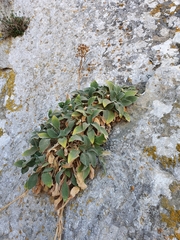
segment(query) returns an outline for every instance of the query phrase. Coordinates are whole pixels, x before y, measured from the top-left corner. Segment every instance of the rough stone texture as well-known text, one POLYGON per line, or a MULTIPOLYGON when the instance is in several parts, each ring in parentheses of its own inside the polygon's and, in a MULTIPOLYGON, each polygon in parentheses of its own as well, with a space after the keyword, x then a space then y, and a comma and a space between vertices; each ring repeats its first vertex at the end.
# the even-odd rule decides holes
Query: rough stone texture
MULTIPOLYGON (((5 205, 23 192, 23 185, 28 175, 22 176, 20 171, 13 166, 14 162, 21 157, 21 153, 28 147, 28 140, 33 130, 45 119, 50 108, 55 109, 58 103, 65 99, 65 94, 77 88, 77 74, 80 59, 76 58, 76 50, 79 44, 83 43, 90 47, 83 66, 83 72, 81 87, 88 86, 91 81, 95 79, 102 85, 107 80, 111 80, 118 84, 136 84, 142 94, 137 103, 130 107, 129 111, 132 117, 130 123, 121 123, 115 126, 105 147, 110 153, 105 159, 107 172, 104 176, 102 169, 98 170, 95 179, 88 184, 88 188, 67 207, 65 214, 65 222, 63 240, 142 240, 180 239, 180 221, 179 217, 180 203, 180 170, 179 153, 176 148, 180 140, 180 15, 179 0, 166 1, 162 0, 91 1, 75 0, 52 1, 14 0, 12 7, 16 11, 21 11, 32 20, 24 36, 13 39, 9 49, 8 58, 2 52, 8 44, 7 40, 0 41, 0 78, 1 100, 0 140, 1 152, 0 177, 0 208, 5 205)), ((0 213, 1 220, 0 229, 0 239, 5 240, 14 239, 23 240, 27 239, 46 240, 53 239, 56 226, 55 213, 46 196, 35 197, 30 191, 27 196, 4 211, 0 213)))

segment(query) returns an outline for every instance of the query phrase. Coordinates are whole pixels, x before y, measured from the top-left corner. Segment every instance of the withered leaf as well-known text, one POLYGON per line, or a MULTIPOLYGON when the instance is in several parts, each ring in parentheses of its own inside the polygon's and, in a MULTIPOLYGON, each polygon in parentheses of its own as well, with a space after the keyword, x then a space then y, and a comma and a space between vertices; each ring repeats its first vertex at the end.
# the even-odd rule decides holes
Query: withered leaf
POLYGON ((89 175, 90 179, 94 179, 94 169, 91 165, 90 168, 90 174, 89 175))
POLYGON ((51 151, 48 157, 48 162, 51 164, 53 164, 55 157, 51 151))
POLYGON ((75 175, 77 182, 78 186, 83 190, 87 188, 87 186, 84 182, 83 173, 82 172, 78 172, 76 176, 75 175))
POLYGON ((59 190, 59 186, 56 182, 55 187, 55 188, 53 192, 52 191, 52 195, 53 197, 61 195, 60 191, 59 190))
POLYGON ((58 196, 60 197, 55 200, 54 201, 54 206, 57 211, 57 208, 59 204, 62 200, 62 196, 58 196))
POLYGON ((72 188, 70 192, 70 197, 71 195, 73 199, 76 195, 77 195, 80 190, 80 188, 76 186, 72 188))

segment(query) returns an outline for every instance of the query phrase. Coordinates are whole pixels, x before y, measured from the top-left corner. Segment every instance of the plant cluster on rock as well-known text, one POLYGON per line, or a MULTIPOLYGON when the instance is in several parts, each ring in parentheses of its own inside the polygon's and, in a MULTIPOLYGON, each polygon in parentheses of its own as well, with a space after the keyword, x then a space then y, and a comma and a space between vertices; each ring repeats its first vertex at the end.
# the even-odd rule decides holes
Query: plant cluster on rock
POLYGON ((2 30, 3 38, 14 37, 14 38, 18 36, 22 36, 26 30, 30 22, 30 19, 24 16, 19 16, 15 13, 12 11, 10 15, 11 16, 5 16, 2 12, 2 18, 1 16, 0 21, 2 26, 2 30))
POLYGON ((61 111, 54 111, 50 110, 48 114, 49 118, 45 123, 41 124, 40 130, 34 132, 30 140, 31 148, 24 152, 23 156, 30 156, 30 160, 18 160, 14 165, 21 168, 21 172, 26 173, 32 166, 34 172, 29 177, 24 188, 32 189, 35 194, 42 192, 48 193, 54 201, 54 206, 57 211, 59 216, 62 216, 63 210, 68 201, 76 196, 79 191, 87 188, 85 181, 87 178, 94 179, 94 171, 101 158, 103 151, 102 145, 106 142, 113 123, 118 122, 123 118, 128 121, 131 121, 126 108, 137 100, 137 90, 133 87, 122 87, 114 85, 111 81, 107 82, 107 86, 99 86, 95 80, 89 87, 83 90, 78 90, 72 93, 72 98, 67 97, 66 101, 59 104, 61 111))

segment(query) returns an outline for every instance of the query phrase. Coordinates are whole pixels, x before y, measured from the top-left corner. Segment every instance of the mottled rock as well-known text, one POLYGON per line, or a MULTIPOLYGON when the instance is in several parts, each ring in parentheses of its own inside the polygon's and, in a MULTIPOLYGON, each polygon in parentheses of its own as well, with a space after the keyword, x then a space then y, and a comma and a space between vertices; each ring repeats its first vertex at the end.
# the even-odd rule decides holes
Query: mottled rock
MULTIPOLYGON (((4 71, 14 72, 13 83, 10 88, 11 92, 3 90, 9 78, 1 77, 0 83, 1 95, 0 106, 3 111, 0 123, 0 144, 2 148, 1 155, 0 178, 1 207, 14 199, 23 192, 23 185, 28 175, 23 175, 12 165, 16 160, 22 158, 21 154, 29 145, 28 140, 32 132, 46 118, 48 110, 57 108, 58 102, 63 101, 66 94, 77 88, 78 70, 80 60, 76 55, 78 45, 82 43, 87 45, 90 49, 83 64, 81 88, 88 86, 91 81, 95 79, 102 85, 108 79, 120 85, 135 84, 140 91, 138 102, 129 108, 131 119, 130 123, 121 122, 115 126, 104 148, 110 152, 105 158, 107 174, 104 174, 102 169, 97 169, 95 179, 88 182, 88 188, 67 206, 65 213, 65 220, 63 240, 110 240, 145 240, 180 239, 179 211, 180 187, 180 153, 177 146, 180 142, 180 99, 179 94, 180 68, 179 33, 180 19, 178 14, 179 10, 179 1, 142 0, 110 1, 36 1, 30 0, 26 1, 14 0, 13 6, 14 10, 23 12, 31 21, 28 28, 23 36, 13 39, 11 47, 8 54, 1 57, 0 68, 12 68, 4 71), (8 99, 13 103, 13 107, 7 108, 8 99)), ((55 232, 57 219, 48 198, 44 196, 35 196, 30 192, 20 202, 16 202, 1 213, 0 239, 35 239, 46 240, 53 239, 55 232)))

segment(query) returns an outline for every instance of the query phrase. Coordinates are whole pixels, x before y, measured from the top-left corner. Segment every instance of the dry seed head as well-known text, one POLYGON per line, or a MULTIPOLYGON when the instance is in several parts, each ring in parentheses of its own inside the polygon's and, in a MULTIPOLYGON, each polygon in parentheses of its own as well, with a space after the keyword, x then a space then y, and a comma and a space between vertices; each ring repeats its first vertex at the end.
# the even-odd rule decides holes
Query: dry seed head
POLYGON ((80 44, 77 49, 77 52, 76 57, 78 57, 85 58, 85 57, 87 53, 88 51, 89 53, 89 47, 88 46, 84 44, 80 44))

